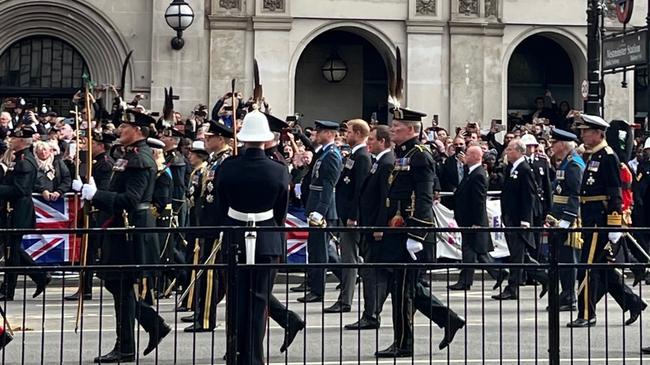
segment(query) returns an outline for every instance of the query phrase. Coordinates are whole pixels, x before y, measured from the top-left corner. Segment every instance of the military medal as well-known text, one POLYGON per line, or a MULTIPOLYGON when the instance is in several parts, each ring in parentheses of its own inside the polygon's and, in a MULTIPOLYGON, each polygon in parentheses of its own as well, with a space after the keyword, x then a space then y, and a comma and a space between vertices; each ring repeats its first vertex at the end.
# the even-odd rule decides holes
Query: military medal
POLYGON ((354 163, 355 161, 349 158, 346 162, 345 164, 345 168, 348 169, 352 169, 354 165, 354 163))
POLYGON ((212 192, 212 191, 214 187, 212 182, 210 182, 206 185, 208 186, 206 187, 208 192, 212 192))
POLYGON ((595 180, 592 175, 590 175, 586 182, 588 186, 589 185, 593 185, 595 182, 595 180))
POLYGON ((345 176, 343 180, 345 184, 349 184, 351 180, 350 179, 348 176, 345 176))
POLYGON ((556 188, 556 192, 558 195, 561 194, 562 190, 562 188, 559 184, 556 188))
POLYGON ((556 172, 556 176, 557 180, 564 180, 565 176, 565 171, 563 170, 559 170, 556 172))
POLYGON ((213 203, 214 202, 214 198, 212 194, 208 194, 206 197, 206 201, 209 203, 213 203))
POLYGON ((128 160, 124 159, 118 159, 115 163, 113 169, 115 171, 124 171, 128 162, 128 160))
POLYGON ((597 172, 599 167, 600 162, 598 161, 592 161, 589 163, 588 170, 593 172, 597 172))

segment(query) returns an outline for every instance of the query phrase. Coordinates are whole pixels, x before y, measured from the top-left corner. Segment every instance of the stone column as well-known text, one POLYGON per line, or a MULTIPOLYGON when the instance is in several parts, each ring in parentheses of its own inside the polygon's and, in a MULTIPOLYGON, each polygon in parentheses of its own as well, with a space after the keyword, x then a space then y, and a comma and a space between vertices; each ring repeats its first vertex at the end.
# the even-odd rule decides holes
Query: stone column
POLYGON ((292 27, 292 19, 288 14, 287 4, 285 0, 258 0, 256 4, 255 15, 253 19, 254 39, 254 56, 258 63, 260 71, 260 76, 265 98, 270 105, 272 114, 282 119, 291 112, 293 107, 290 105, 289 84, 292 78, 289 74, 290 54, 290 40, 289 33, 292 27))
POLYGON ((424 126, 429 127, 435 114, 439 116, 440 125, 447 128, 448 114, 446 99, 448 95, 445 77, 447 70, 447 55, 444 45, 444 28, 445 24, 442 18, 442 3, 436 0, 410 0, 409 5, 409 18, 406 23, 407 46, 405 54, 406 86, 407 107, 428 113, 424 126))

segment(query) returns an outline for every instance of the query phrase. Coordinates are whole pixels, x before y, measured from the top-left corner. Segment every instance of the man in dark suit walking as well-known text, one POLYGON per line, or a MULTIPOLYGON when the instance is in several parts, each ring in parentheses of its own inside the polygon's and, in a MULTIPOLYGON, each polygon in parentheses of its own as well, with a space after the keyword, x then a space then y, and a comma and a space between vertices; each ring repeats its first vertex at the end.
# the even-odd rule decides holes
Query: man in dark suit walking
MULTIPOLYGON (((456 208, 454 212, 455 220, 460 227, 488 227, 488 221, 486 205, 488 186, 486 173, 482 166, 483 151, 479 146, 470 146, 465 153, 465 163, 467 167, 464 177, 454 194, 456 208)), ((493 248, 489 231, 488 232, 462 233, 462 263, 493 263, 494 261, 489 253, 493 248)), ((469 290, 473 282, 474 269, 465 268, 461 271, 458 282, 449 286, 449 290, 469 290)), ((494 289, 498 288, 505 277, 505 273, 499 273, 489 268, 488 272, 497 282, 494 289)))
MULTIPOLYGON (((370 130, 366 121, 359 119, 347 121, 347 130, 346 139, 351 148, 351 155, 345 159, 340 177, 336 186, 336 206, 339 218, 344 226, 349 227, 358 226, 359 214, 359 197, 362 185, 371 168, 371 160, 366 143, 370 130)), ((337 302, 330 307, 323 309, 325 313, 350 312, 356 284, 357 268, 342 269, 341 291, 337 302)), ((357 264, 362 262, 360 254, 361 235, 357 232, 341 232, 340 237, 341 263, 357 264)))
MULTIPOLYGON (((501 196, 501 206, 502 222, 505 227, 513 227, 530 228, 533 216, 534 199, 538 196, 533 173, 525 158, 526 146, 521 140, 517 139, 510 142, 505 151, 508 163, 507 172, 501 196)), ((531 232, 518 231, 520 232, 506 232, 505 236, 510 254, 510 263, 517 264, 528 262, 536 262, 527 254, 526 245, 534 247, 534 239, 531 232)), ((507 287, 499 294, 491 296, 497 300, 518 300, 518 288, 522 281, 522 268, 513 268, 511 272, 507 287)), ((546 293, 547 289, 548 276, 542 270, 526 270, 528 277, 536 280, 542 284, 541 297, 546 293)))
MULTIPOLYGON (((388 210, 385 203, 388 196, 389 180, 395 161, 395 155, 391 148, 391 141, 389 127, 380 125, 371 131, 368 140, 368 147, 373 156, 373 160, 368 177, 364 181, 359 199, 359 223, 361 227, 384 226, 388 220, 388 210)), ((375 329, 379 328, 381 311, 388 294, 388 285, 390 274, 384 269, 366 269, 361 271, 363 283, 364 310, 362 316, 357 322, 344 327, 348 330, 356 330, 375 329)), ((360 253, 366 263, 377 263, 381 261, 377 259, 381 253, 383 237, 382 232, 365 233, 362 237, 362 246, 364 250, 360 253)))

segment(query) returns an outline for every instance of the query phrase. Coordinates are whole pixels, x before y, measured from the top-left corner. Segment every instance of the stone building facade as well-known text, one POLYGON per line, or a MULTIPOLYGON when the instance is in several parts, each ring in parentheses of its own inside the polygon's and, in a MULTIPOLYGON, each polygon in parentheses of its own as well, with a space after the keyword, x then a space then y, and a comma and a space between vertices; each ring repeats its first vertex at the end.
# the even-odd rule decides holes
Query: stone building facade
MULTIPOLYGON (((0 23, 4 25, 0 39, 0 55, 17 42, 28 37, 54 37, 65 41, 82 56, 93 79, 101 83, 119 83, 122 62, 129 50, 135 50, 127 79, 127 94, 142 93, 146 95, 145 104, 156 110, 162 109, 163 87, 173 86, 180 98, 176 108, 185 113, 198 103, 212 104, 230 88, 230 81, 236 78, 239 90, 248 96, 252 91, 253 59, 258 61, 266 99, 271 102, 273 113, 280 116, 302 111, 307 119, 344 119, 361 116, 368 117, 375 107, 383 119, 385 76, 381 71, 368 76, 368 69, 383 70, 388 62, 394 62, 396 46, 403 54, 406 106, 438 116, 441 125, 451 127, 472 120, 506 119, 508 112, 522 107, 513 104, 515 99, 532 104, 531 96, 556 87, 569 103, 581 109, 581 85, 586 76, 586 0, 220 0, 187 0, 196 14, 192 26, 184 32, 185 47, 177 51, 169 43, 176 33, 166 25, 164 14, 170 0, 1 0, 0 5, 0 23), (542 68, 552 75, 555 68, 564 68, 565 77, 515 81, 508 71, 519 45, 534 36, 537 43, 531 43, 533 51, 551 42, 564 51, 565 64, 551 63, 542 68), (346 63, 347 75, 343 82, 333 83, 323 79, 321 66, 334 53, 346 63)), ((627 72, 628 88, 621 88, 621 75, 607 76, 606 118, 635 118, 635 72, 627 72)), ((632 22, 635 26, 645 24, 645 4, 638 4, 632 22)), ((619 26, 611 16, 604 21, 609 30, 619 30, 619 26)), ((526 68, 530 59, 518 57, 517 66, 526 68)), ((0 95, 4 87, 0 78, 0 95)))

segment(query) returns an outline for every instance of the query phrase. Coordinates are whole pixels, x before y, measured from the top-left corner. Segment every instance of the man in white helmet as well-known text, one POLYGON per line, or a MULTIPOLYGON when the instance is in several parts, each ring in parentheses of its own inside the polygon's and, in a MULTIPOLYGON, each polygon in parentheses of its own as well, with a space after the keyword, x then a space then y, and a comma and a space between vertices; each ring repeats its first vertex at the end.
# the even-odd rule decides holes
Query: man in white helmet
MULTIPOLYGON (((238 139, 245 143, 245 150, 241 155, 229 158, 223 162, 216 180, 217 205, 216 222, 218 226, 283 226, 288 211, 289 183, 289 173, 284 165, 268 158, 264 151, 264 144, 274 138, 265 115, 258 111, 254 111, 246 115, 238 139)), ((237 297, 230 300, 237 300, 237 354, 228 353, 230 364, 234 359, 239 364, 264 364, 264 349, 263 344, 266 327, 268 302, 276 272, 274 269, 263 270, 242 269, 237 276, 237 297)), ((224 236, 224 245, 235 248, 239 256, 238 262, 249 264, 264 264, 279 263, 284 251, 283 232, 244 232, 230 237, 230 243, 224 236)))

